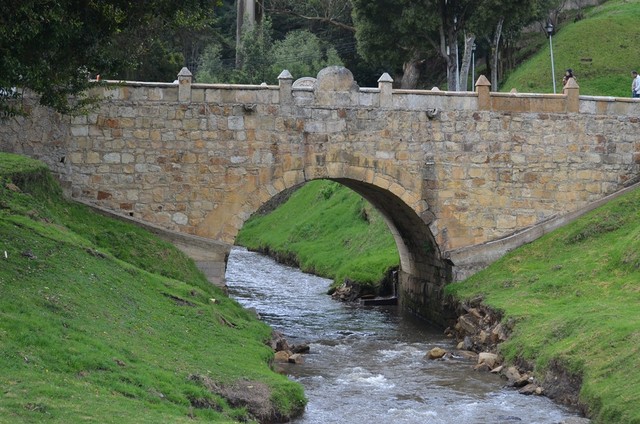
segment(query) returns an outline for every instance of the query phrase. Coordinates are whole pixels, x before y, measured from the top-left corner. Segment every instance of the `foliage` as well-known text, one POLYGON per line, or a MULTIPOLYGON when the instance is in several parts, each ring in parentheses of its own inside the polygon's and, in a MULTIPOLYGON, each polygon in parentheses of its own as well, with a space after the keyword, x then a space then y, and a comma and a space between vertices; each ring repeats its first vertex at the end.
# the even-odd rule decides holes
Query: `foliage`
MULTIPOLYGON (((30 89, 39 95, 41 104, 51 107, 62 113, 83 112, 93 100, 82 95, 90 85, 89 77, 98 74, 115 77, 126 75, 143 64, 147 65, 148 77, 161 76, 148 70, 152 69, 167 73, 169 68, 174 68, 168 78, 173 79, 185 57, 173 49, 172 40, 177 38, 182 40, 208 28, 213 18, 213 9, 218 0, 187 0, 180 2, 161 0, 134 2, 122 0, 99 1, 81 0, 25 0, 0 2, 0 88, 30 89), (74 101, 70 101, 70 96, 75 96, 74 101)), ((20 112, 20 103, 7 102, 6 96, 0 96, 4 111, 20 112)))
POLYGON ((315 76, 324 67, 332 65, 343 65, 335 49, 324 45, 319 38, 309 31, 303 30, 291 32, 282 40, 271 43, 271 31, 270 21, 266 20, 263 24, 248 31, 242 39, 243 64, 240 70, 230 70, 224 67, 221 56, 221 46, 217 44, 210 44, 206 49, 200 60, 199 70, 196 76, 197 82, 214 83, 226 82, 239 83, 257 83, 261 82, 276 83, 278 75, 286 68, 294 77, 315 76))
POLYGON ((4 390, 0 400, 0 423, 52 422, 57 423, 92 421, 104 423, 211 422, 249 422, 253 419, 243 406, 230 404, 220 396, 209 391, 192 376, 202 376, 216 384, 250 381, 266 382, 272 394, 271 402, 283 415, 298 411, 305 405, 301 386, 272 371, 268 365, 274 353, 263 342, 270 337, 270 329, 208 282, 192 261, 170 245, 129 224, 92 213, 87 207, 62 200, 59 188, 41 163, 14 155, 0 154, 0 359, 0 381, 4 390))
POLYGON ((244 28, 249 28, 242 33, 239 52, 241 63, 241 69, 243 76, 242 81, 236 81, 239 82, 253 84, 259 84, 266 81, 269 75, 270 55, 273 42, 272 37, 272 28, 270 19, 266 18, 260 23, 252 26, 245 23, 244 28))
POLYGON ((302 270, 334 279, 335 284, 340 285, 347 278, 366 285, 375 286, 379 285, 387 272, 399 265, 399 258, 394 239, 382 218, 364 199, 346 187, 334 182, 320 180, 309 182, 292 194, 288 201, 281 205, 273 212, 264 216, 254 216, 245 223, 236 240, 237 244, 256 250, 268 248, 270 252, 285 257, 295 256, 302 270))
POLYGON ((284 40, 275 42, 271 53, 273 60, 271 67, 271 76, 276 78, 282 70, 287 69, 296 78, 307 76, 315 77, 320 70, 328 66, 335 65, 343 65, 334 47, 324 47, 317 36, 306 30, 289 32, 284 40))
POLYGON ((228 69, 223 64, 221 56, 222 52, 222 46, 212 43, 207 46, 199 59, 199 64, 195 79, 200 83, 219 83, 227 81, 230 79, 228 69))

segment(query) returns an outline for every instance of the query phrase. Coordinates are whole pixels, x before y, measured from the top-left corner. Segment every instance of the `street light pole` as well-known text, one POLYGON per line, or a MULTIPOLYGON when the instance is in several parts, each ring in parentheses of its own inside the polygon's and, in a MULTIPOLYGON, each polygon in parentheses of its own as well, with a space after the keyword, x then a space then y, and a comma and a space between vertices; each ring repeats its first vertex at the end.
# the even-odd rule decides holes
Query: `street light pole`
POLYGON ((554 28, 551 22, 549 21, 546 27, 546 30, 549 36, 550 47, 551 67, 552 76, 553 88, 553 93, 556 94, 556 85, 555 78, 554 61, 553 52, 552 39, 552 35, 554 28))
POLYGON ((476 91, 474 90, 475 78, 475 57, 476 45, 477 44, 473 43, 472 48, 472 76, 471 87, 471 91, 476 91))

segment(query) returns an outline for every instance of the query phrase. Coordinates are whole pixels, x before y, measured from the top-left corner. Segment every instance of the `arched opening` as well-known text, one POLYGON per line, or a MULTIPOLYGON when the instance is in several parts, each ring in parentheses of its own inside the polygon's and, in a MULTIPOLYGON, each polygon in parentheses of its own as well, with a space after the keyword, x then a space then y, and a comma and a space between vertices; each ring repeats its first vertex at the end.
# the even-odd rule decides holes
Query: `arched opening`
MULTIPOLYGON (((438 324, 445 325, 447 317, 443 313, 443 288, 451 279, 451 263, 442 258, 440 250, 427 222, 410 206, 398 196, 390 191, 370 183, 347 178, 320 178, 341 184, 359 195, 373 208, 379 212, 394 240, 400 261, 397 292, 401 307, 438 324)), ((279 203, 290 193, 303 184, 298 184, 282 191, 273 196, 258 209, 262 214, 274 208, 270 204, 275 202, 279 203)), ((306 206, 313 209, 314 205, 310 204, 306 206)), ((423 216, 430 215, 423 212, 423 216)))

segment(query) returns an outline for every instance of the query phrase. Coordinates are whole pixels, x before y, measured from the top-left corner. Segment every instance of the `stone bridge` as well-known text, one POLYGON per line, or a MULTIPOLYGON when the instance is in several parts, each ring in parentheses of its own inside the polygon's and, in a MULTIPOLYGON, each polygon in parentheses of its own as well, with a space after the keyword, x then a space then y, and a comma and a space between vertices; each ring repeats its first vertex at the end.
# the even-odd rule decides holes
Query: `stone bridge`
POLYGON ((480 76, 474 92, 392 89, 392 79, 385 73, 375 88, 359 88, 348 69, 330 66, 313 78, 294 79, 284 70, 277 85, 194 84, 189 71, 183 68, 176 83, 110 82, 97 86, 91 93, 101 99, 96 110, 85 116, 65 117, 33 105, 30 116, 0 122, 0 149, 35 157, 46 162, 61 181, 68 195, 109 213, 137 221, 171 240, 194 257, 215 281, 223 279, 226 256, 241 226, 256 210, 279 193, 315 179, 335 180, 359 193, 382 213, 396 241, 401 260, 400 301, 406 308, 435 321, 442 321, 442 289, 446 283, 464 278, 519 245, 531 241, 636 182, 640 160, 640 103, 631 99, 580 96, 577 84, 572 79, 560 94, 491 93, 487 79, 480 76))

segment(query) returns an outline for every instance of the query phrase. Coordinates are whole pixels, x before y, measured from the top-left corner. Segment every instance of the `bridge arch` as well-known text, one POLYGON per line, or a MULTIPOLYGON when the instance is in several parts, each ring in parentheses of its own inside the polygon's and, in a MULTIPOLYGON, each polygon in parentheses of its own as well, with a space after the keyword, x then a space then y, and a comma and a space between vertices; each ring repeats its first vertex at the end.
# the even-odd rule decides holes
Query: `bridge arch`
POLYGON ((286 190, 293 189, 313 180, 325 179, 344 185, 360 195, 379 211, 395 241, 400 259, 398 297, 403 307, 436 322, 442 322, 442 289, 452 278, 452 263, 444 257, 430 226, 435 217, 429 210, 427 203, 401 183, 389 176, 361 167, 349 167, 337 164, 329 165, 320 172, 319 168, 285 172, 268 183, 258 186, 247 196, 242 197, 247 201, 240 205, 234 218, 224 221, 219 216, 204 220, 210 222, 225 223, 224 234, 232 244, 245 221, 261 207, 274 197, 286 190))

